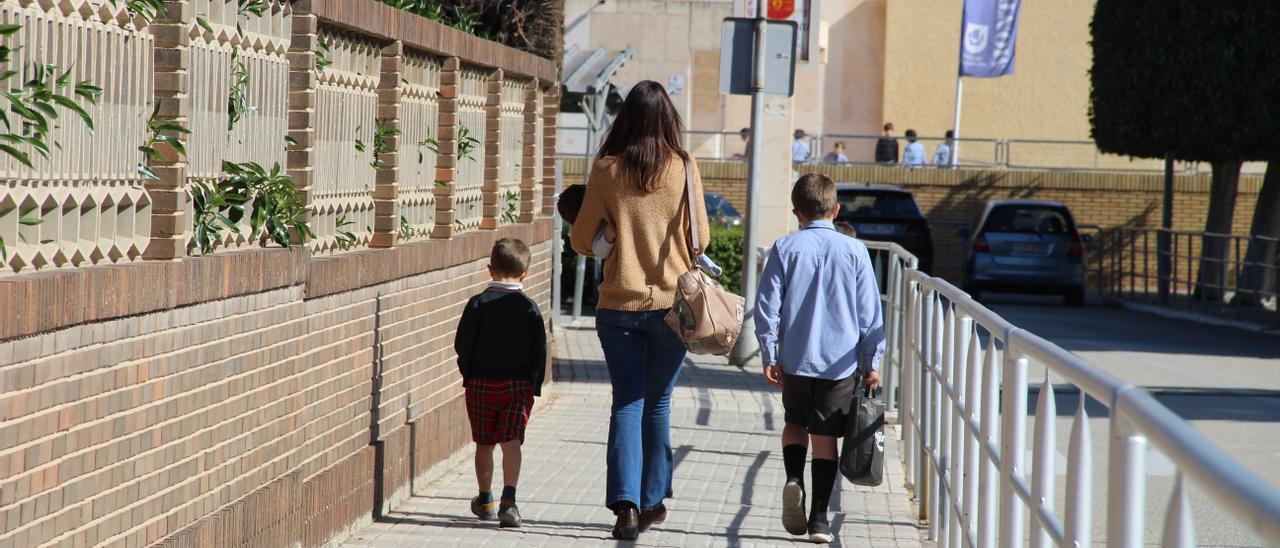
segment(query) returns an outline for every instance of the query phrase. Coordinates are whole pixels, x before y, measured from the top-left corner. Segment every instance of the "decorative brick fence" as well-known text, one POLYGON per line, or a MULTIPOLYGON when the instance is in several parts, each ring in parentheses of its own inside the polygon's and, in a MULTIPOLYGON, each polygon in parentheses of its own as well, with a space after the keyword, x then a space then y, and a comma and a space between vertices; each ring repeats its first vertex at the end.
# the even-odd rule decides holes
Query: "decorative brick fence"
POLYGON ((0 286, 0 546, 320 546, 408 495, 414 481, 470 439, 451 344, 461 305, 487 282, 486 255, 496 237, 522 237, 535 251, 527 292, 549 310, 557 68, 553 62, 485 41, 369 0, 270 1, 262 17, 237 13, 237 0, 169 0, 168 13, 149 23, 101 0, 2 0, 0 22, 25 25, 8 43, 21 46, 13 66, 55 61, 105 89, 99 105, 86 108, 98 123, 93 135, 68 115, 55 131, 62 147, 29 168, 10 159, 0 160, 0 234, 8 245, 0 286), (316 238, 292 249, 264 248, 228 230, 214 254, 191 253, 193 207, 188 190, 194 182, 218 180, 223 162, 279 164, 305 196, 316 238), (184 156, 169 151, 150 163, 158 180, 138 175, 149 117, 158 102, 160 114, 187 128, 184 156), (230 125, 227 89, 241 75, 249 75, 238 122, 230 125), (339 243, 344 230, 356 241, 339 243))

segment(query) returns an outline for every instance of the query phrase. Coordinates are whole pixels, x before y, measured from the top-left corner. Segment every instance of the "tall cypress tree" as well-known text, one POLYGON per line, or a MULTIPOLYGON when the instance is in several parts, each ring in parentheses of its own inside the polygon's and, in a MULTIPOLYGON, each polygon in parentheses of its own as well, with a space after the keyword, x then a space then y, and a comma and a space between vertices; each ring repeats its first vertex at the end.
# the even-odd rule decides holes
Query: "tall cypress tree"
MULTIPOLYGON (((1280 43, 1275 34, 1280 27, 1280 3, 1244 0, 1098 0, 1091 28, 1094 53, 1090 113, 1093 138, 1103 152, 1150 158, 1164 158, 1167 154, 1182 160, 1210 162, 1213 167, 1211 198, 1205 229, 1208 233, 1231 234, 1241 162, 1280 159, 1280 43)), ((1219 301, 1226 268, 1221 267, 1230 248, 1224 239, 1205 238, 1198 281, 1200 297, 1219 301)), ((1260 227, 1259 216, 1278 215, 1276 210, 1259 203, 1253 224, 1260 227)), ((1269 170, 1280 169, 1278 161, 1269 163, 1269 170)), ((1268 175, 1268 185, 1280 178, 1268 175)))

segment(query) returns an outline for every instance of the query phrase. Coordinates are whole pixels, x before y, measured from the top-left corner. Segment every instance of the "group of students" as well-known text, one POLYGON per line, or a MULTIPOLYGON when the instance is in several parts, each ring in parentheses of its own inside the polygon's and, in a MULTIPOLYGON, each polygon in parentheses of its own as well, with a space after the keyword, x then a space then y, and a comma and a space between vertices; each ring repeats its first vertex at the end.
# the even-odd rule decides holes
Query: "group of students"
MULTIPOLYGON (((918 139, 917 132, 913 129, 908 129, 905 134, 907 144, 900 158, 900 145, 894 133, 893 123, 885 123, 882 135, 875 144, 874 157, 876 163, 887 164, 899 164, 907 167, 926 166, 926 151, 924 146, 918 139)), ((937 146, 930 163, 937 167, 948 167, 952 165, 954 149, 954 130, 947 130, 945 136, 945 141, 937 146)), ((808 162, 811 155, 811 146, 805 139, 810 136, 802 129, 798 129, 793 132, 792 162, 808 162)), ((846 153, 847 149, 845 141, 836 141, 833 145, 832 150, 822 157, 822 163, 849 163, 846 153)), ((749 136, 748 130, 744 128, 742 133, 749 136)))
MULTIPOLYGON (((630 91, 602 147, 583 195, 561 197, 558 210, 572 225, 571 246, 582 255, 607 257, 595 324, 612 386, 605 503, 616 515, 612 537, 628 541, 668 518, 664 499, 672 497, 673 456, 669 432, 670 397, 687 353, 682 341, 663 319, 674 304, 678 275, 695 267, 702 251, 692 244, 691 227, 706 235, 708 224, 697 166, 679 144, 680 119, 661 84, 645 80, 630 91), (690 256, 670 251, 691 248, 690 256)), ((820 544, 835 540, 826 514, 837 475, 837 438, 842 437, 858 386, 876 387, 885 340, 879 292, 867 247, 834 222, 840 209, 833 180, 821 174, 806 174, 795 181, 790 199, 801 230, 776 241, 761 276, 754 319, 767 384, 780 388, 786 423, 781 436, 785 480, 781 490, 781 522, 786 531, 820 544), (808 487, 803 474, 812 447, 812 459, 808 487)), ((471 501, 471 512, 481 520, 498 520, 503 527, 520 527, 522 520, 515 500, 522 446, 534 398, 540 391, 546 364, 546 326, 536 304, 524 295, 521 284, 528 274, 530 250, 521 240, 501 239, 493 246, 489 264, 492 283, 467 303, 454 340, 473 439, 476 443, 475 470, 479 493, 471 501), (504 488, 496 500, 492 490, 495 446, 501 446, 504 488)))

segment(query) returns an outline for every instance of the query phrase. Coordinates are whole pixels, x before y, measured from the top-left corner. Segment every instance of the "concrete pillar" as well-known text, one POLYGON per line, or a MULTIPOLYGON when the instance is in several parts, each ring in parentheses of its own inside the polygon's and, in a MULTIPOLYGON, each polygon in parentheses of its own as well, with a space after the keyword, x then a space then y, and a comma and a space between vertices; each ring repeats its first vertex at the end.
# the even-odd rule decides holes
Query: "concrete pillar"
MULTIPOLYGON (((167 3, 168 13, 160 16, 149 28, 154 40, 154 99, 159 107, 159 115, 173 118, 174 122, 189 128, 190 101, 188 93, 190 61, 188 25, 192 19, 192 10, 188 0, 171 0, 167 3)), ((166 145, 158 144, 161 158, 148 160, 159 180, 146 180, 145 185, 152 200, 150 240, 143 255, 146 260, 169 260, 180 259, 186 255, 186 244, 190 230, 190 221, 185 214, 187 195, 185 191, 188 164, 185 157, 166 145)), ((175 137, 185 145, 189 143, 189 135, 176 133, 175 137)))
POLYGON ((436 201, 436 225, 431 234, 432 239, 450 239, 455 232, 455 197, 458 113, 458 105, 457 100, 461 76, 460 71, 461 63, 458 57, 450 57, 442 64, 438 119, 438 150, 436 176, 437 183, 434 189, 436 201))
POLYGON ((318 85, 318 74, 316 68, 316 52, 319 41, 318 34, 318 20, 309 10, 309 2, 295 4, 292 19, 292 35, 288 57, 290 67, 289 80, 288 134, 294 142, 287 145, 286 172, 291 178, 295 187, 304 195, 308 206, 312 205, 311 190, 314 172, 315 130, 317 117, 316 106, 316 92, 318 85))
POLYGON ((544 216, 552 216, 555 205, 555 176, 557 134, 556 120, 559 112, 560 96, 558 83, 552 81, 544 88, 541 114, 543 118, 542 148, 541 152, 543 159, 541 176, 543 188, 542 212, 544 216))
POLYGON ((537 123, 540 113, 542 94, 536 79, 526 93, 523 114, 523 148, 521 162, 521 190, 519 222, 524 223, 532 222, 540 213, 542 205, 534 202, 540 182, 537 170, 538 155, 542 152, 538 149, 537 123))
POLYGON ((758 245, 769 249, 775 240, 797 229, 797 223, 791 211, 790 192, 795 179, 791 159, 791 148, 793 125, 792 98, 765 96, 762 154, 762 174, 757 198, 759 203, 758 245))
POLYGON ((491 72, 486 84, 486 96, 484 142, 484 180, 482 190, 483 200, 482 217, 480 228, 484 230, 496 229, 501 223, 501 211, 503 203, 502 188, 501 121, 501 103, 504 74, 502 69, 496 69, 491 72))
POLYGON ((381 49, 381 70, 378 88, 378 109, 377 116, 379 124, 388 129, 390 134, 379 138, 375 136, 374 148, 376 168, 373 194, 374 206, 374 233, 370 243, 372 248, 387 248, 395 246, 399 224, 398 199, 400 132, 400 109, 403 90, 402 76, 404 60, 402 42, 397 41, 381 49))

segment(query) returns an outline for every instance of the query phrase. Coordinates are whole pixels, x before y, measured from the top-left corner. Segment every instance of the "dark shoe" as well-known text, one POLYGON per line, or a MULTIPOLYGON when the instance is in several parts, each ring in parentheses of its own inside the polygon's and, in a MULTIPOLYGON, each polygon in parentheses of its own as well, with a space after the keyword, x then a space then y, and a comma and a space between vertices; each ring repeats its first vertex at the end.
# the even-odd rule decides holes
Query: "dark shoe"
POLYGON ((664 504, 661 503, 656 506, 639 514, 638 529, 641 532, 648 530, 653 525, 663 524, 667 518, 667 510, 664 504))
POLYGON ((517 506, 514 503, 509 505, 502 505, 499 510, 498 517, 501 527, 508 528, 519 528, 522 524, 522 519, 517 506))
POLYGON ((798 482, 790 481, 784 487, 783 493, 782 522, 786 531, 794 535, 806 535, 809 531, 807 521, 805 495, 803 487, 798 482))
POLYGON ((639 517, 637 509, 631 506, 630 505, 618 512, 616 523, 612 531, 613 538, 621 540, 637 540, 639 532, 639 517))
POLYGON ((492 520, 497 518, 497 514, 496 510, 497 504, 496 500, 485 503, 481 503, 478 496, 471 499, 471 512, 481 520, 492 520))
POLYGON ((807 528, 810 541, 816 544, 829 544, 833 542, 834 537, 828 522, 815 520, 808 523, 807 528))

